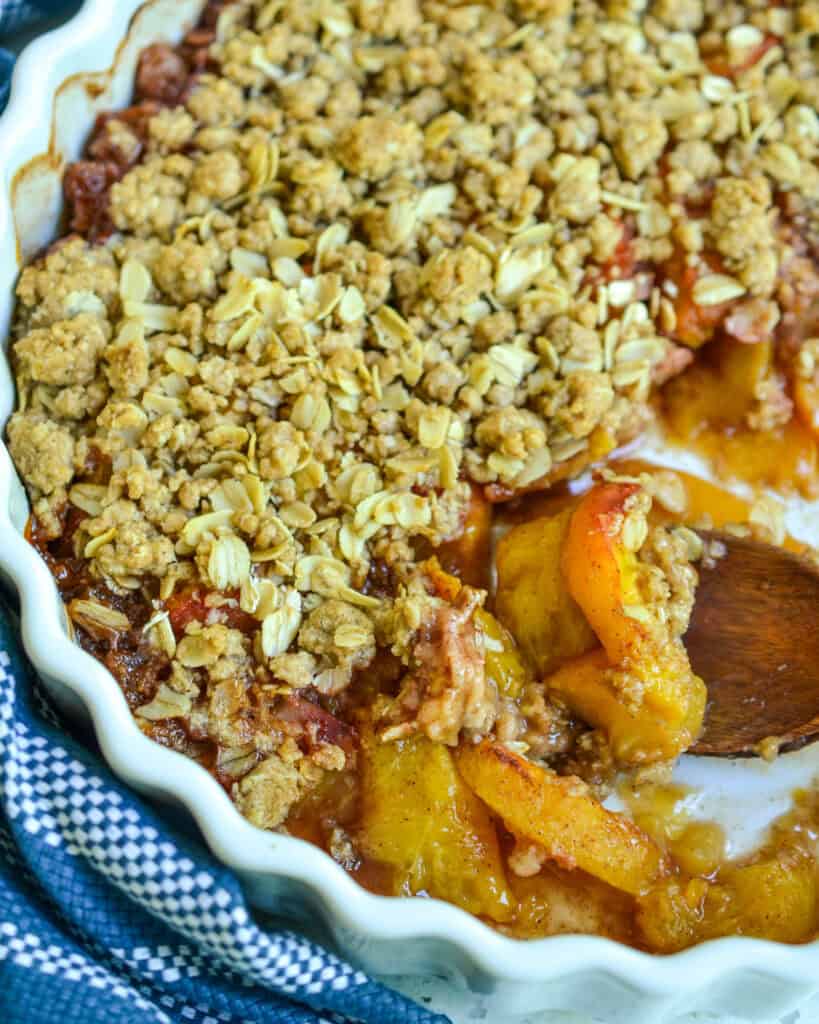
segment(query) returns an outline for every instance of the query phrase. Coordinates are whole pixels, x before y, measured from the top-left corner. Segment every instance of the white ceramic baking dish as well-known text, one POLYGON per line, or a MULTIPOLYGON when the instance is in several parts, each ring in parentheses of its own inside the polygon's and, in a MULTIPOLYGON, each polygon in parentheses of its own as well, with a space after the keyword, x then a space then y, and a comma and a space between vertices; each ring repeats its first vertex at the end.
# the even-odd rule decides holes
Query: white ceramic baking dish
MULTIPOLYGON (((45 564, 22 537, 28 505, 5 448, 0 443, 0 572, 20 593, 25 647, 56 700, 72 715, 91 717, 106 760, 123 779, 147 794, 176 802, 190 810, 212 851, 239 874, 253 903, 296 921, 308 922, 359 964, 379 974, 436 973, 487 994, 490 1021, 539 1010, 574 1010, 617 1024, 679 1020, 698 1010, 751 1020, 773 1019, 803 1004, 819 987, 819 944, 793 948, 755 940, 723 939, 668 958, 651 957, 602 938, 565 936, 529 942, 506 939, 462 911, 435 900, 390 900, 367 893, 324 853, 304 842, 258 830, 241 818, 217 783, 198 765, 149 741, 135 726, 117 684, 105 668, 69 641, 57 591, 45 564)), ((88 0, 72 23, 35 41, 22 56, 15 73, 11 103, 0 124, 0 338, 7 335, 19 263, 53 238, 61 208, 61 173, 66 161, 77 157, 97 111, 127 104, 138 50, 154 40, 176 40, 195 19, 204 0, 88 0)), ((717 786, 725 802, 746 810, 768 808, 767 818, 781 805, 784 792, 818 766, 815 752, 784 758, 773 779, 761 769, 728 764, 713 770, 702 760, 682 771, 717 786)), ((13 410, 14 392, 7 362, 0 357, 0 428, 13 410)))

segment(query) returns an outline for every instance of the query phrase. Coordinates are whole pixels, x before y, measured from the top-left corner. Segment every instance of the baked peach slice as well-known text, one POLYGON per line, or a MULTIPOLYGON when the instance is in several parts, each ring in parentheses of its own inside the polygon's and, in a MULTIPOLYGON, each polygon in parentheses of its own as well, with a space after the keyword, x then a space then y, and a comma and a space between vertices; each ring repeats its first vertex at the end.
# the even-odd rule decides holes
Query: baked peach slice
POLYGON ((572 513, 562 550, 561 567, 568 591, 577 603, 606 651, 612 664, 620 664, 630 659, 649 636, 648 626, 640 617, 642 604, 638 586, 638 561, 635 553, 642 538, 629 536, 629 531, 639 529, 640 518, 629 516, 640 491, 639 485, 630 483, 607 483, 592 487, 572 513))
POLYGON ((368 725, 361 729, 362 808, 357 843, 364 854, 387 869, 390 893, 397 896, 423 893, 452 902, 471 913, 501 922, 511 919, 513 909, 494 823, 485 807, 459 775, 449 748, 420 736, 394 742, 381 742, 368 725))
POLYGON ((495 607, 499 618, 512 633, 524 655, 539 674, 549 673, 563 662, 598 646, 598 640, 577 603, 568 591, 561 567, 561 555, 572 517, 572 508, 566 508, 557 514, 541 517, 514 527, 499 540, 496 552, 497 585, 495 596, 495 607))
POLYGON ((531 675, 523 660, 513 637, 497 618, 482 608, 477 608, 474 614, 475 623, 482 639, 485 660, 484 665, 487 680, 494 686, 500 697, 514 700, 520 697, 531 675))
POLYGON ((642 667, 638 677, 642 687, 642 700, 637 702, 628 698, 619 683, 632 681, 631 674, 622 674, 612 667, 605 651, 598 649, 565 663, 545 680, 548 692, 557 697, 579 717, 604 733, 615 760, 621 764, 641 764, 673 759, 694 742, 701 728, 704 709, 705 689, 698 677, 691 675, 686 656, 675 647, 658 655, 657 660, 642 667))
POLYGON ((792 386, 793 399, 796 413, 803 425, 810 431, 814 438, 819 439, 819 371, 811 378, 795 377, 792 386))
POLYGON ((640 590, 640 564, 636 553, 645 537, 645 518, 639 508, 639 485, 633 483, 607 483, 592 487, 574 510, 563 547, 561 564, 568 591, 580 607, 606 653, 592 653, 561 667, 547 683, 576 713, 605 732, 619 761, 634 763, 674 758, 694 742, 702 725, 706 699, 705 685, 692 671, 683 645, 644 602, 640 590))
POLYGON ((644 943, 652 952, 673 953, 699 942, 730 935, 741 935, 788 943, 802 943, 816 935, 818 887, 814 858, 806 850, 787 848, 746 865, 729 865, 721 870, 716 879, 670 877, 659 881, 638 903, 637 924, 644 943))
POLYGON ((462 744, 456 751, 457 765, 466 783, 514 834, 540 845, 550 859, 567 868, 578 868, 623 892, 634 895, 644 892, 667 868, 659 846, 630 820, 603 807, 582 780, 573 776, 560 776, 523 758, 496 741, 485 740, 477 745, 462 744))

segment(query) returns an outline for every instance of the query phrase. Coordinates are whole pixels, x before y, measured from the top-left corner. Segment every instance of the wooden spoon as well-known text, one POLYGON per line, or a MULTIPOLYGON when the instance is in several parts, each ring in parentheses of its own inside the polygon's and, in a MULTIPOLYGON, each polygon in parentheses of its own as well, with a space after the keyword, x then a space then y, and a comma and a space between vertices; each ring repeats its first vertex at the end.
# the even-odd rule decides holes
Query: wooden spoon
POLYGON ((708 686, 708 702, 703 733, 690 752, 699 755, 746 756, 758 754, 760 741, 776 736, 780 750, 793 749, 819 737, 819 567, 799 555, 760 542, 709 531, 699 531, 704 540, 721 542, 726 553, 709 565, 699 564, 700 581, 690 625, 684 640, 694 670, 708 686))

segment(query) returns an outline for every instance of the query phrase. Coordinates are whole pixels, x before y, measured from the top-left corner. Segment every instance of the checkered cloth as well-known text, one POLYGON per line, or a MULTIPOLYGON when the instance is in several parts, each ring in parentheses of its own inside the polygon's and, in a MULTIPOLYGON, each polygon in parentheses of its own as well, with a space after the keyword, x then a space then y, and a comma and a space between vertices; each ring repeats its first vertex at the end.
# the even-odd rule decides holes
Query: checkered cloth
POLYGON ((91 752, 62 728, 18 646, 15 616, 0 597, 0 1021, 4 1024, 245 1024, 365 1023, 377 1024, 445 1024, 445 1018, 430 1013, 379 984, 334 955, 290 931, 265 929, 249 912, 236 878, 208 854, 201 843, 180 833, 119 783, 91 752))

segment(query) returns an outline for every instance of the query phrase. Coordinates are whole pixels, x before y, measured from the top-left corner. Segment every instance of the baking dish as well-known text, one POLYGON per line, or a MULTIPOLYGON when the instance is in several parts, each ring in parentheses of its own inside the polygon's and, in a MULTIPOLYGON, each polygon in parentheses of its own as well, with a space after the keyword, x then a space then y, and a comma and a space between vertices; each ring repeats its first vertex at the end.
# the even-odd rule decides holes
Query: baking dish
MULTIPOLYGON (((665 959, 648 956, 596 937, 559 937, 525 943, 504 938, 461 911, 433 900, 388 900, 367 894, 322 852, 295 839, 263 832, 243 821, 218 785, 197 765, 151 742, 139 732, 112 677, 100 664, 68 641, 60 601, 48 570, 21 535, 27 513, 25 499, 4 449, 0 449, 0 571, 19 589, 22 604, 24 643, 54 696, 69 713, 91 716, 108 763, 127 781, 148 794, 173 800, 190 810, 214 852, 239 873, 253 902, 297 920, 319 921, 324 934, 365 967, 384 974, 435 971, 490 994, 490 1004, 506 1014, 552 1009, 602 1014, 610 1022, 672 1019, 696 1011, 724 1012, 750 1019, 765 1019, 798 1007, 816 988, 816 944, 796 949, 748 939, 724 939, 665 959)), ((90 0, 71 25, 36 42, 22 57, 15 75, 12 101, 0 128, 0 158, 3 171, 0 324, 7 331, 18 261, 34 254, 53 237, 60 207, 62 167, 77 155, 97 111, 126 104, 138 51, 151 41, 177 38, 198 14, 200 0, 158 0, 141 6, 136 0, 110 5, 101 0, 90 0)), ((11 413, 14 392, 6 363, 0 363, 0 424, 11 413)), ((789 762, 801 779, 815 759, 808 751, 798 763, 789 762)))

